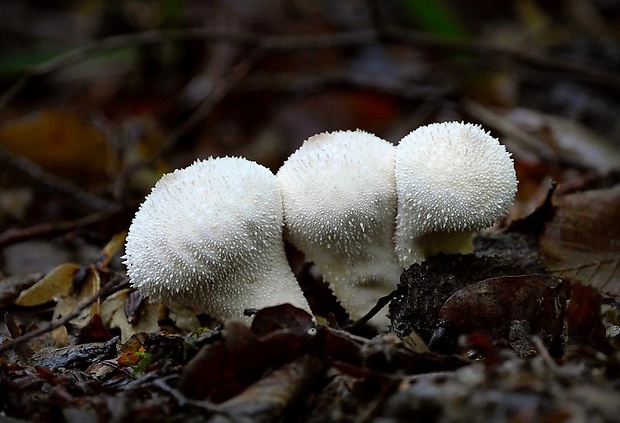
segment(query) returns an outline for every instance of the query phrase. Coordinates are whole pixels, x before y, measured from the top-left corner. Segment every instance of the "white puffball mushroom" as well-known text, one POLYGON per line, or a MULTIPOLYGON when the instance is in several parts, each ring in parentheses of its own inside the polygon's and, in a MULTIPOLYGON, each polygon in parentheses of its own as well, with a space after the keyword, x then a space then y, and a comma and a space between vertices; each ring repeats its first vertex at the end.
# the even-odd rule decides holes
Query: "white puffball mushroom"
POLYGON ((420 262, 436 253, 468 253, 473 251, 472 235, 475 231, 490 227, 506 214, 513 203, 517 188, 517 181, 513 160, 502 144, 479 126, 467 123, 448 122, 432 124, 418 128, 402 139, 396 149, 395 171, 398 201, 395 242, 397 254, 403 268, 408 268, 411 264, 420 262))
MULTIPOLYGON (((330 285, 336 297, 354 320, 362 317, 376 304, 377 299, 391 292, 398 282, 401 271, 394 249, 393 243, 396 209, 396 199, 394 173, 394 145, 374 135, 358 130, 316 134, 306 140, 301 147, 288 158, 276 175, 283 194, 285 229, 285 237, 314 263, 330 285)), ((370 321, 377 326, 385 326, 389 323, 384 314, 370 321)))
POLYGON ((198 161, 186 168, 164 175, 154 187, 135 215, 127 236, 125 261, 131 283, 138 291, 157 302, 195 307, 218 319, 243 318, 244 309, 264 307, 288 303, 310 312, 309 307, 286 259, 282 235, 283 227, 282 199, 275 176, 270 170, 256 163, 241 158, 225 157, 198 161))

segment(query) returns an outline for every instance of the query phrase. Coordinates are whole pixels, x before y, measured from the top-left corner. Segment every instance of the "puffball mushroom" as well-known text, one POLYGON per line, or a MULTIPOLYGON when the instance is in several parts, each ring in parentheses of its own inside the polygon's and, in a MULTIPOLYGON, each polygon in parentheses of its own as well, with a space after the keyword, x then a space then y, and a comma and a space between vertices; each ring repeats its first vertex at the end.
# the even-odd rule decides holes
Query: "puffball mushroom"
MULTIPOLYGON (((394 146, 377 136, 358 130, 354 131, 339 131, 315 135, 306 140, 301 147, 288 158, 276 175, 283 194, 285 229, 285 237, 314 263, 330 285, 337 298, 353 319, 361 318, 375 305, 379 297, 386 295, 396 287, 401 271, 394 250, 393 242, 396 212, 396 200, 394 172, 394 146)), ((384 326, 389 323, 385 316, 377 316, 373 324, 384 326)))
POLYGON ((198 161, 186 168, 164 175, 155 186, 140 207, 130 227, 126 242, 125 262, 131 283, 139 292, 158 302, 195 307, 218 319, 243 318, 244 309, 264 307, 288 303, 310 312, 309 306, 288 264, 284 251, 282 198, 274 174, 263 166, 241 158, 225 157, 198 161))
POLYGON ((517 179, 512 159, 502 144, 479 126, 467 123, 447 122, 432 124, 418 128, 402 139, 396 149, 395 170, 398 204, 396 223, 395 248, 401 264, 404 269, 437 253, 468 253, 473 251, 472 232, 491 226, 507 213, 513 202, 517 188, 517 179))

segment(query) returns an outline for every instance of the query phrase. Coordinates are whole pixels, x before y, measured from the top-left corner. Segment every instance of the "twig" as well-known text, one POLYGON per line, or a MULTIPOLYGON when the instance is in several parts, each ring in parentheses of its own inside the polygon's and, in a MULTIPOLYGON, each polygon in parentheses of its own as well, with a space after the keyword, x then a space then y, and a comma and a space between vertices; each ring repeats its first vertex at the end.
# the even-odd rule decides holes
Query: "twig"
POLYGON ((451 50, 480 55, 485 55, 518 62, 530 67, 548 70, 564 74, 570 74, 578 78, 597 85, 610 87, 620 92, 620 77, 615 73, 603 69, 599 67, 565 58, 548 57, 505 46, 494 45, 480 40, 454 39, 436 35, 431 33, 406 30, 389 24, 383 30, 384 35, 390 39, 423 48, 434 48, 444 50, 451 50))
POLYGON ((384 40, 412 45, 421 48, 431 48, 457 51, 506 59, 519 62, 531 67, 571 74, 592 83, 620 90, 620 76, 598 67, 564 58, 550 58, 503 46, 494 45, 480 41, 448 38, 425 32, 410 31, 393 25, 385 25, 380 21, 381 30, 362 30, 323 35, 303 36, 283 36, 279 35, 267 36, 249 32, 204 28, 197 28, 166 30, 157 30, 114 36, 77 48, 31 68, 24 76, 8 88, 0 98, 0 111, 28 84, 30 79, 52 73, 86 58, 105 52, 129 46, 196 39, 213 40, 223 40, 240 44, 252 45, 266 51, 302 51, 312 49, 328 49, 373 44, 384 40))
POLYGON ((0 159, 6 162, 15 168, 29 175, 41 183, 60 192, 67 194, 76 200, 94 209, 101 210, 107 210, 114 207, 115 203, 93 194, 83 189, 72 182, 45 170, 35 163, 28 159, 20 156, 16 156, 7 151, 4 147, 0 146, 0 159))
POLYGON ((262 54, 257 48, 253 52, 248 55, 239 63, 230 70, 227 77, 215 84, 213 90, 203 99, 201 103, 191 115, 171 132, 157 150, 153 159, 155 160, 163 156, 170 151, 179 140, 183 136, 196 127, 199 123, 203 121, 206 117, 229 92, 236 87, 258 61, 262 54))
POLYGON ((361 326, 369 321, 373 317, 382 309, 395 297, 399 290, 397 289, 387 295, 382 297, 378 300, 376 305, 365 315, 361 318, 343 328, 348 331, 355 329, 361 326))
POLYGON ((66 315, 61 319, 50 323, 38 329, 28 332, 21 336, 12 340, 6 344, 0 346, 0 354, 39 336, 54 330, 66 324, 75 318, 79 316, 81 312, 89 307, 95 302, 101 298, 106 297, 119 290, 124 289, 129 287, 129 283, 127 278, 120 279, 116 282, 111 282, 100 288, 98 292, 90 297, 77 307, 70 313, 66 315))
POLYGON ((168 385, 167 381, 172 378, 179 376, 177 375, 172 375, 153 381, 153 385, 159 388, 173 397, 181 407, 185 407, 187 404, 211 412, 220 413, 226 415, 230 415, 224 407, 222 407, 218 404, 203 400, 195 400, 187 397, 178 390, 168 385))
POLYGON ((24 228, 11 228, 0 234, 0 247, 16 242, 38 237, 55 235, 97 223, 117 214, 125 208, 118 206, 103 212, 98 212, 73 220, 54 223, 43 223, 24 228))
POLYGON ((367 43, 375 37, 374 31, 356 31, 318 36, 283 37, 279 36, 262 36, 249 32, 235 31, 207 28, 191 28, 187 29, 156 30, 113 36, 76 48, 40 64, 30 68, 25 75, 14 83, 0 98, 0 111, 28 84, 31 79, 47 75, 92 56, 125 47, 175 41, 198 39, 211 40, 224 40, 240 44, 255 45, 265 50, 297 50, 320 49, 349 46, 353 44, 367 43))
MULTIPOLYGON (((227 32, 223 36, 221 31, 209 31, 201 29, 190 29, 163 31, 146 31, 138 33, 118 35, 103 39, 74 49, 28 69, 26 74, 12 85, 0 98, 0 110, 4 108, 27 84, 31 79, 49 74, 89 57, 102 53, 134 45, 140 45, 158 43, 169 40, 174 40, 198 38, 219 38, 224 36, 228 39, 233 39, 237 33, 227 32)), ((240 35, 239 43, 243 40, 250 41, 249 36, 240 35)))
POLYGON ((248 91, 259 90, 289 91, 294 93, 314 91, 332 86, 352 86, 366 88, 378 92, 409 99, 424 99, 444 97, 450 92, 451 88, 425 84, 421 82, 415 84, 408 81, 385 77, 375 77, 355 74, 348 72, 333 72, 308 75, 296 75, 278 74, 274 75, 254 74, 241 89, 248 91))
POLYGON ((539 336, 535 336, 531 339, 543 361, 550 370, 554 372, 558 372, 558 366, 554 359, 551 356, 547 348, 542 341, 539 336))

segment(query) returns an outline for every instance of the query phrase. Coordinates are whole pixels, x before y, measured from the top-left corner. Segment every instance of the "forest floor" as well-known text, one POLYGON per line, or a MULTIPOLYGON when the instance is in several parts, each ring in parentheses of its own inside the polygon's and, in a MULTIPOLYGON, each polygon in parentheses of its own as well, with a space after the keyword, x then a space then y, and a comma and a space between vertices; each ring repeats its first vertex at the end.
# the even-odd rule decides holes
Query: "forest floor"
POLYGON ((570 2, 419 1, 267 2, 134 1, 90 2, 15 2, 3 6, 0 30, 0 422, 42 421, 293 422, 615 422, 620 420, 620 35, 620 2, 577 0, 570 2), (122 259, 126 232, 140 203, 163 174, 209 156, 243 156, 276 170, 306 138, 319 132, 360 128, 394 143, 422 124, 454 120, 480 124, 504 144, 513 157, 520 187, 514 205, 505 220, 474 238, 474 254, 435 256, 406 270, 394 292, 383 302, 392 322, 387 332, 351 322, 317 272, 297 250, 287 245, 289 261, 320 324, 302 310, 286 305, 259 310, 250 324, 234 320, 221 324, 195 310, 166 308, 132 291, 122 259))

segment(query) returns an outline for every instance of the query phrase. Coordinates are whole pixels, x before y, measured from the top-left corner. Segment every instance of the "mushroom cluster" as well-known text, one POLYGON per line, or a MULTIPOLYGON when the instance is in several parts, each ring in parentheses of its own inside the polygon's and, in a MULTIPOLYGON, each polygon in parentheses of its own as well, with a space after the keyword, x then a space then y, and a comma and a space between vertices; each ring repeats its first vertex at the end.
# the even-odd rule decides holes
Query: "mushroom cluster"
MULTIPOLYGON (((420 127, 402 139, 396 147, 386 141, 362 131, 339 131, 316 135, 310 138, 285 162, 276 175, 282 188, 284 204, 285 234, 288 240, 314 262, 349 315, 355 320, 364 316, 382 296, 388 295, 396 287, 402 270, 437 253, 465 253, 473 251, 472 238, 474 231, 489 227, 507 213, 513 201, 518 186, 512 158, 503 145, 479 126, 466 123, 448 122, 420 127)), ((378 314, 369 322, 378 327, 386 327, 389 322, 385 314, 378 314)))
MULTIPOLYGON (((134 218, 127 239, 125 262, 133 287, 157 301, 195 306, 219 319, 243 316, 243 310, 287 303, 311 311, 285 258, 283 236, 316 265, 351 318, 357 319, 365 315, 381 297, 388 294, 395 288, 402 270, 437 253, 463 253, 472 251, 472 235, 475 231, 491 226, 508 212, 516 193, 517 183, 513 162, 505 148, 481 127, 467 123, 449 122, 420 127, 402 139, 397 146, 364 131, 340 131, 319 134, 309 138, 287 160, 275 175, 262 166, 241 158, 208 159, 164 176, 153 189, 134 218)), ((370 323, 384 328, 388 322, 386 315, 378 315, 370 323)))

